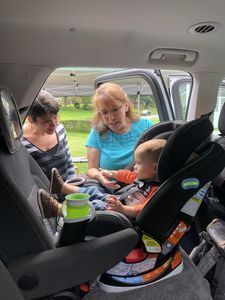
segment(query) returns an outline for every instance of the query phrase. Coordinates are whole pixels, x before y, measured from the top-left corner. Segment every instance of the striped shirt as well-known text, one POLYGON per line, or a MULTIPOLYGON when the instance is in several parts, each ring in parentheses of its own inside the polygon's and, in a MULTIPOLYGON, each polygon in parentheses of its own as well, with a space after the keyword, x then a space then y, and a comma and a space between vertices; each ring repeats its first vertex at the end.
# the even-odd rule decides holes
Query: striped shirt
POLYGON ((56 128, 56 133, 58 141, 58 144, 50 150, 44 151, 40 149, 33 144, 27 139, 23 136, 21 141, 22 143, 31 155, 36 161, 50 180, 51 176, 51 170, 53 167, 57 168, 64 181, 73 177, 75 173, 74 168, 71 157, 67 140, 66 133, 65 129, 62 124, 58 124, 56 128))

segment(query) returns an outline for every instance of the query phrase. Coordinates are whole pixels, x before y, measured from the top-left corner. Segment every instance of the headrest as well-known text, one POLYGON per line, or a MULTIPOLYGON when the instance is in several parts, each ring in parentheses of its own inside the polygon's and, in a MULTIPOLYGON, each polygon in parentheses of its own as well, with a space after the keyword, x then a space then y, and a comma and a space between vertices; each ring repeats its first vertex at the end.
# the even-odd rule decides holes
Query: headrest
POLYGON ((0 89, 0 136, 3 141, 7 147, 10 153, 14 153, 19 145, 19 141, 21 136, 22 136, 22 124, 16 103, 12 94, 8 89, 4 88, 0 89))
POLYGON ((222 107, 222 109, 220 113, 218 124, 218 128, 221 134, 224 135, 225 135, 225 102, 222 107))
POLYGON ((167 121, 159 123, 156 124, 144 131, 138 140, 138 141, 135 146, 135 150, 137 146, 144 142, 152 139, 157 138, 167 139, 173 131, 179 127, 181 125, 185 123, 182 121, 167 121))
POLYGON ((161 153, 159 162, 158 167, 158 175, 160 182, 163 182, 171 176, 180 169, 184 165, 187 160, 200 144, 206 140, 209 136, 213 130, 213 126, 208 117, 204 116, 197 119, 186 123, 177 128, 169 137, 166 144, 161 153))

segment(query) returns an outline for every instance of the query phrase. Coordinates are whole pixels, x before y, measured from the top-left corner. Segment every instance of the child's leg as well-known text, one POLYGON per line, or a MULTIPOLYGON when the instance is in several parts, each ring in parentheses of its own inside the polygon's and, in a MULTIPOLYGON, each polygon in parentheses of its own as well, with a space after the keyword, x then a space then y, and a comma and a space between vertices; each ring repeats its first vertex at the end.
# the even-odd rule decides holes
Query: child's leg
POLYGON ((66 195, 74 193, 78 193, 80 192, 80 188, 77 186, 75 186, 72 184, 64 182, 63 186, 62 184, 61 193, 62 193, 66 195))
POLYGON ((105 200, 108 195, 109 195, 104 188, 95 186, 91 186, 87 187, 79 187, 79 193, 88 193, 90 196, 89 201, 91 201, 94 206, 96 210, 106 210, 106 205, 105 200))
POLYGON ((110 194, 106 193, 106 192, 104 188, 96 186, 91 186, 87 187, 78 187, 78 193, 88 193, 90 196, 89 201, 98 200, 105 201, 105 198, 110 194))
POLYGON ((105 189, 101 187, 96 186, 82 187, 76 186, 72 184, 64 182, 57 169, 56 168, 52 168, 51 174, 50 193, 51 194, 60 194, 62 193, 66 195, 74 193, 88 193, 90 196, 90 201, 95 200, 99 200, 104 201, 105 197, 109 194, 107 194, 105 189))
POLYGON ((61 176, 56 168, 52 168, 51 173, 50 190, 50 194, 66 194, 77 193, 79 189, 78 187, 68 183, 64 182, 61 176))
POLYGON ((62 193, 61 189, 62 191, 62 187, 64 183, 64 182, 62 178, 57 169, 58 168, 52 168, 51 172, 50 189, 49 187, 50 194, 60 194, 62 193))
POLYGON ((106 202, 105 202, 101 200, 93 200, 92 203, 96 211, 103 211, 107 209, 107 207, 106 202))
POLYGON ((63 216, 62 211, 62 204, 61 204, 47 192, 45 190, 41 189, 38 192, 38 199, 37 197, 38 204, 41 214, 42 218, 51 218, 61 216, 63 216))

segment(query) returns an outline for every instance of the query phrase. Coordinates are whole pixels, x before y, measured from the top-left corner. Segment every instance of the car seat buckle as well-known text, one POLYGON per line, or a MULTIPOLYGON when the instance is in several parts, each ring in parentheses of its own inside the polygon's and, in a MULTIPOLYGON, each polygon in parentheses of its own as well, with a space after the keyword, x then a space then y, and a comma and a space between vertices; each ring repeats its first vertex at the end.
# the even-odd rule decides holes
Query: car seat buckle
POLYGON ((141 261, 145 259, 148 255, 147 251, 146 253, 142 248, 135 248, 137 249, 133 249, 125 258, 125 262, 128 263, 134 263, 134 262, 136 263, 141 261))

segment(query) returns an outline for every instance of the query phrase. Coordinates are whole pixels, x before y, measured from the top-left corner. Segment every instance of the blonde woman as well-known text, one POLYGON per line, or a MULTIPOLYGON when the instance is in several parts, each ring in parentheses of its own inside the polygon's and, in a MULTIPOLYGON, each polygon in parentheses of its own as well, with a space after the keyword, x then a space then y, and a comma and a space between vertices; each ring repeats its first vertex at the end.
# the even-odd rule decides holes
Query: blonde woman
POLYGON ((122 169, 127 165, 133 161, 133 154, 134 146, 141 134, 148 128, 154 124, 151 121, 145 118, 141 118, 137 116, 132 112, 130 100, 124 90, 118 85, 114 83, 104 83, 97 88, 92 100, 94 106, 96 111, 93 121, 93 127, 88 137, 86 144, 87 148, 88 166, 88 176, 91 178, 98 179, 103 186, 110 189, 114 189, 119 187, 115 181, 111 181, 106 177, 101 169, 112 170, 122 169))

